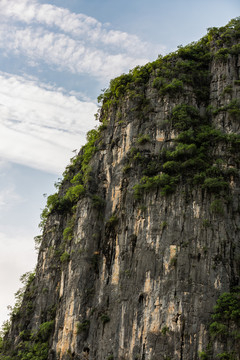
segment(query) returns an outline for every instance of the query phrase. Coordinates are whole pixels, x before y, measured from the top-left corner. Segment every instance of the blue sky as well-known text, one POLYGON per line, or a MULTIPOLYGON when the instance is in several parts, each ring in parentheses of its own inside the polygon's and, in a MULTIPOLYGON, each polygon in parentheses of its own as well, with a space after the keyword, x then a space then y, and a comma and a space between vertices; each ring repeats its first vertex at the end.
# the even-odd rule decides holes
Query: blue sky
POLYGON ((98 108, 96 99, 102 89, 107 87, 110 79, 125 72, 137 65, 141 65, 153 60, 160 54, 165 54, 175 50, 178 45, 185 45, 202 37, 208 27, 225 25, 229 20, 240 15, 240 0, 204 0, 200 1, 188 0, 67 0, 0 0, 0 206, 0 289, 0 323, 7 318, 7 304, 14 304, 14 294, 20 286, 19 278, 24 272, 33 270, 36 260, 33 237, 39 234, 40 209, 44 207, 45 199, 42 195, 54 193, 54 182, 58 180, 73 154, 73 149, 79 149, 84 144, 86 132, 97 125, 94 116, 98 108))

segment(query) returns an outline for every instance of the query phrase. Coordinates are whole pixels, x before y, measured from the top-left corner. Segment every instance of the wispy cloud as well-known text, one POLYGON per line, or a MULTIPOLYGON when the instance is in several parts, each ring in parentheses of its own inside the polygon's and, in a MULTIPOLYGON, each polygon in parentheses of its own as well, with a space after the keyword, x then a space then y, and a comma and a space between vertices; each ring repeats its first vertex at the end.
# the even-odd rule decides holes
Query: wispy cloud
POLYGON ((13 25, 10 30, 7 25, 0 25, 0 46, 6 53, 11 52, 18 54, 23 54, 29 58, 36 61, 36 65, 39 60, 43 61, 49 65, 57 65, 59 71, 66 69, 73 73, 86 74, 98 77, 106 77, 110 78, 125 71, 130 68, 138 64, 143 64, 147 62, 147 58, 133 58, 125 54, 112 54, 96 48, 91 48, 80 41, 71 38, 64 34, 58 34, 46 30, 42 28, 35 29, 31 28, 20 29, 13 25))
POLYGON ((85 141, 85 133, 96 125, 93 114, 97 111, 97 107, 95 103, 79 100, 76 96, 66 94, 60 89, 39 82, 35 79, 25 77, 15 76, 0 72, 0 131, 1 135, 0 152, 2 158, 44 170, 59 174, 67 163, 72 150, 81 146, 85 141))
POLYGON ((16 192, 13 186, 14 185, 9 185, 5 188, 0 190, 0 210, 4 209, 4 211, 10 207, 12 203, 16 203, 16 201, 21 201, 21 199, 19 195, 16 192))
POLYGON ((36 1, 32 0, 1 0, 0 9, 2 24, 0 28, 0 47, 7 53, 11 52, 23 54, 34 60, 41 60, 49 64, 57 65, 59 70, 67 69, 73 73, 86 73, 98 77, 112 77, 121 73, 137 65, 142 65, 148 61, 149 54, 155 55, 161 50, 165 49, 161 46, 157 47, 142 41, 135 35, 127 34, 129 33, 109 29, 103 24, 91 17, 81 14, 72 13, 67 9, 61 8, 48 4, 40 4, 36 1))
POLYGON ((81 38, 86 42, 90 42, 95 43, 100 42, 100 44, 111 45, 123 49, 127 49, 129 52, 136 53, 136 51, 141 52, 149 50, 150 44, 142 41, 135 35, 129 34, 125 32, 114 30, 108 30, 106 25, 103 24, 94 18, 83 14, 72 13, 67 9, 48 4, 40 4, 35 0, 2 0, 0 6, 1 14, 6 18, 10 18, 29 24, 35 23, 52 27, 54 26, 63 32, 71 34, 71 36, 81 38))

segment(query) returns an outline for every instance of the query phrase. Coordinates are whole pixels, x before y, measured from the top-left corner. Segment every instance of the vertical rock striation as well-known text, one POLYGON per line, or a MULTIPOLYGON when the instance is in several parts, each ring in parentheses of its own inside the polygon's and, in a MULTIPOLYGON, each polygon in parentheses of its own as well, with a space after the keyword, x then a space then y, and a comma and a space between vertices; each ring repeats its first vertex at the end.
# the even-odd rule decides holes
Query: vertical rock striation
MULTIPOLYGON (((238 304, 239 297, 240 253, 239 231, 240 217, 239 159, 240 139, 240 20, 235 18, 224 28, 212 28, 204 38, 154 62, 113 80, 108 90, 101 96, 100 128, 89 133, 87 143, 66 170, 58 193, 50 197, 43 216, 44 228, 35 276, 28 283, 21 307, 12 316, 12 325, 3 343, 2 359, 26 359, 30 358, 56 360, 79 359, 100 360, 106 359, 153 360, 239 359, 239 328, 240 310, 238 304), (215 317, 211 317, 217 300, 224 292, 228 295, 235 312, 219 319, 215 308, 215 317)), ((223 307, 221 297, 217 305, 225 311, 230 308, 226 300, 223 307)))

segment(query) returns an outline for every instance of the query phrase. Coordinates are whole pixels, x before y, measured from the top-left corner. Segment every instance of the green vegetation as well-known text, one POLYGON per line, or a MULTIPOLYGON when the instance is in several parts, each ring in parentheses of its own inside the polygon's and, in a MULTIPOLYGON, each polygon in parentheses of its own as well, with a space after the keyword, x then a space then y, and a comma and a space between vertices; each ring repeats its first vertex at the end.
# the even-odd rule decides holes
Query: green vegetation
POLYGON ((226 62, 228 57, 229 51, 229 49, 227 48, 222 48, 218 50, 214 55, 215 59, 220 61, 222 62, 226 62))
POLYGON ((78 334, 88 331, 90 325, 90 321, 88 320, 83 321, 82 323, 78 322, 77 325, 77 332, 78 334))
POLYGON ((47 360, 48 356, 49 347, 48 342, 49 338, 51 335, 54 328, 54 321, 47 321, 49 322, 42 323, 36 331, 31 333, 27 330, 23 331, 19 334, 21 341, 18 345, 15 350, 9 351, 8 344, 3 341, 0 348, 0 354, 1 360, 47 360), (5 352, 10 355, 4 355, 5 352))
POLYGON ((110 86, 98 97, 98 101, 102 103, 102 111, 101 115, 99 119, 105 125, 108 117, 108 112, 111 107, 116 107, 124 96, 128 95, 132 100, 133 98, 136 105, 136 110, 140 110, 141 108, 146 107, 145 112, 149 111, 148 105, 142 91, 135 91, 138 90, 143 90, 148 81, 149 80, 152 68, 151 64, 146 64, 148 65, 142 67, 138 66, 129 72, 129 74, 124 74, 110 81, 110 86))
POLYGON ((77 202, 80 197, 80 195, 84 194, 85 190, 83 185, 81 184, 77 184, 74 186, 70 187, 67 191, 65 195, 65 199, 71 201, 69 202, 73 203, 73 204, 77 202))
POLYGON ((168 225, 169 224, 165 221, 163 221, 160 226, 163 231, 168 225))
POLYGON ((211 212, 216 214, 223 215, 224 212, 222 200, 218 199, 215 199, 211 204, 210 208, 211 212))
POLYGON ((210 57, 210 51, 207 37, 205 37, 196 43, 192 43, 184 47, 180 46, 177 52, 170 54, 163 58, 160 58, 154 65, 158 67, 156 72, 157 76, 153 82, 153 87, 157 89, 160 95, 168 95, 171 97, 178 95, 178 93, 184 94, 186 86, 191 86, 197 98, 198 102, 203 102, 208 98, 209 92, 208 88, 209 78, 209 72, 208 65, 210 57))
POLYGON ((165 326, 161 329, 161 333, 164 335, 166 335, 169 330, 170 329, 166 326, 165 326))
POLYGON ((69 253, 65 251, 60 257, 60 261, 63 263, 65 263, 69 261, 70 259, 70 254, 69 253))
POLYGON ((43 342, 47 341, 52 332, 54 325, 54 320, 53 320, 41 324, 38 331, 37 332, 36 336, 32 336, 37 340, 43 342))
POLYGON ((102 314, 100 317, 100 321, 101 320, 103 324, 105 324, 110 321, 110 317, 107 315, 106 314, 102 314))
POLYGON ((171 119, 173 128, 180 131, 186 131, 191 128, 193 128, 198 125, 201 120, 199 112, 195 107, 184 104, 180 104, 182 105, 178 105, 173 109, 171 119))
POLYGON ((233 40, 238 40, 240 37, 240 17, 236 17, 238 18, 233 19, 225 26, 219 28, 213 27, 208 29, 208 38, 210 42, 215 42, 218 47, 230 47, 233 40))
MULTIPOLYGON (((0 334, 0 356, 1 360, 23 360, 28 359, 45 360, 47 357, 42 357, 38 354, 47 354, 44 351, 45 345, 40 345, 37 340, 31 345, 24 342, 23 341, 28 340, 30 335, 26 331, 22 331, 19 336, 20 336, 22 341, 21 344, 18 349, 9 355, 4 355, 5 353, 9 354, 8 350, 10 345, 9 341, 5 339, 9 332, 11 328, 11 322, 16 319, 20 318, 21 314, 29 315, 33 310, 33 300, 35 293, 35 288, 34 284, 35 274, 34 272, 27 272, 20 277, 20 281, 21 281, 23 285, 15 294, 15 304, 13 307, 9 306, 10 314, 10 320, 6 321, 3 325, 0 334), (29 357, 24 356, 27 355, 25 345, 26 345, 29 350, 29 357), (39 355, 39 357, 35 357, 39 355)), ((38 334, 39 337, 43 332, 43 328, 40 328, 38 334)))
POLYGON ((104 199, 101 197, 97 195, 93 195, 92 197, 92 201, 93 207, 99 211, 100 213, 104 207, 105 203, 104 199))
POLYGON ((153 80, 152 85, 159 93, 162 97, 167 95, 171 97, 176 95, 185 91, 185 86, 192 86, 197 97, 200 102, 204 101, 208 96, 209 69, 208 68, 210 56, 209 49, 209 43, 206 36, 198 42, 193 43, 185 47, 179 47, 179 50, 175 53, 170 54, 164 57, 159 56, 157 60, 144 66, 135 68, 127 74, 124 74, 111 81, 109 88, 100 95, 98 99, 102 104, 102 114, 99 121, 106 122, 109 109, 115 107, 119 104, 124 96, 129 96, 137 105, 134 110, 140 112, 145 116, 151 111, 151 106, 144 95, 144 91, 148 82, 151 78, 152 74, 156 74, 153 80))
POLYGON ((149 177, 145 176, 140 180, 140 184, 137 184, 133 187, 134 191, 134 195, 135 199, 139 199, 142 197, 143 191, 149 190, 154 188, 161 187, 161 194, 164 195, 171 193, 175 190, 175 187, 178 180, 178 177, 172 177, 167 174, 162 173, 164 174, 157 175, 153 177, 149 177))
POLYGON ((224 293, 220 296, 214 309, 214 313, 212 316, 213 321, 210 326, 210 333, 214 338, 220 335, 224 335, 228 334, 236 338, 240 337, 240 328, 239 329, 240 323, 240 287, 238 287, 233 289, 231 293, 224 293), (237 329, 239 332, 236 332, 237 329))
POLYGON ((199 356, 201 360, 208 360, 212 359, 212 354, 214 341, 216 341, 222 345, 225 351, 224 351, 216 355, 218 359, 231 360, 237 360, 236 354, 231 350, 239 343, 240 335, 240 287, 234 287, 230 292, 226 292, 220 295, 218 299, 212 315, 212 320, 209 327, 209 331, 211 336, 211 341, 208 346, 207 350, 200 353, 199 356))
POLYGON ((75 206, 82 195, 86 193, 88 184, 91 179, 91 168, 89 164, 91 159, 96 152, 97 148, 96 144, 100 138, 102 129, 99 126, 98 130, 94 129, 87 133, 87 142, 82 148, 78 155, 71 159, 71 163, 66 169, 63 175, 64 177, 61 183, 58 184, 59 192, 52 195, 48 196, 46 206, 42 212, 41 217, 41 221, 39 226, 43 229, 46 223, 49 214, 54 212, 60 214, 71 213, 75 211, 75 206))
POLYGON ((73 238, 73 228, 71 227, 66 227, 63 232, 63 239, 69 241, 73 238))
POLYGON ((105 233, 107 236, 116 231, 116 228, 119 221, 119 219, 116 214, 113 214, 108 220, 105 225, 105 233))
POLYGON ((227 111, 234 120, 239 119, 240 117, 240 103, 238 99, 233 99, 231 102, 226 105, 219 108, 213 110, 213 114, 216 115, 220 112, 223 111, 227 111))
POLYGON ((220 145, 225 147, 229 156, 235 156, 236 162, 238 161, 233 149, 238 150, 240 143, 240 136, 235 134, 227 135, 209 125, 206 118, 200 116, 196 108, 184 104, 174 108, 169 121, 174 129, 180 131, 178 136, 174 140, 175 145, 167 150, 163 149, 157 157, 155 155, 151 158, 142 156, 140 150, 134 148, 131 150, 129 159, 131 163, 139 165, 142 173, 146 175, 141 178, 140 182, 133 187, 135 199, 140 200, 145 192, 155 188, 160 188, 161 195, 167 195, 175 191, 176 187, 181 181, 200 186, 208 192, 220 196, 227 193, 229 188, 229 181, 231 176, 235 177, 239 175, 236 168, 227 168, 220 156, 218 156, 216 150, 220 145))
POLYGON ((200 352, 199 351, 199 356, 200 360, 209 360, 209 358, 208 354, 204 351, 200 352))
MULTIPOLYGON (((20 280, 23 285, 15 294, 15 304, 13 307, 9 306, 10 314, 10 319, 12 320, 20 316, 20 311, 22 303, 24 296, 25 296, 26 301, 25 305, 25 309, 28 313, 32 310, 32 304, 31 300, 34 294, 35 289, 36 288, 32 286, 32 284, 35 278, 35 272, 27 272, 20 277, 20 280)), ((6 322, 5 326, 6 325, 11 323, 10 322, 6 322)), ((4 332, 5 333, 7 329, 6 330, 6 326, 4 332)))
POLYGON ((204 183, 203 182, 202 188, 204 188, 214 193, 218 193, 223 190, 227 190, 229 186, 229 184, 228 182, 223 180, 223 177, 218 177, 216 178, 205 178, 204 183))
POLYGON ((220 353, 217 355, 218 359, 227 360, 236 360, 236 354, 233 352, 229 353, 225 352, 224 353, 220 353))
POLYGON ((225 87, 222 93, 222 95, 227 94, 231 94, 233 90, 232 86, 230 85, 229 85, 225 87))
POLYGON ((147 134, 145 135, 139 135, 137 141, 137 143, 142 145, 147 143, 151 141, 150 138, 151 137, 147 134))
POLYGON ((210 220, 206 219, 205 218, 202 222, 203 227, 206 228, 210 227, 211 225, 211 224, 210 220))
POLYGON ((67 225, 63 232, 63 240, 68 242, 72 240, 73 236, 74 227, 75 221, 76 216, 74 214, 67 223, 67 225))
POLYGON ((108 220, 106 226, 112 227, 116 227, 115 226, 118 222, 118 218, 114 213, 108 220))

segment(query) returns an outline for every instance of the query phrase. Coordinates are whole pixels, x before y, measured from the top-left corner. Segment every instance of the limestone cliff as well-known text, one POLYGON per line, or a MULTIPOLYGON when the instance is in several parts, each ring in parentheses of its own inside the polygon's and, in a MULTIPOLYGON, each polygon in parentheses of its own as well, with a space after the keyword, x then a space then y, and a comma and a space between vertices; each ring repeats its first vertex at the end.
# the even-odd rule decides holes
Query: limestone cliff
POLYGON ((49 197, 42 218, 44 228, 35 275, 28 279, 22 303, 12 315, 12 324, 3 342, 1 359, 74 360, 86 359, 93 360, 113 359, 146 360, 240 359, 239 337, 240 307, 239 277, 240 273, 240 183, 239 179, 240 117, 240 19, 236 18, 223 28, 210 28, 206 37, 175 52, 111 81, 110 86, 99 98, 102 103, 99 119, 102 126, 88 133, 88 142, 72 160, 65 172, 57 193, 49 197))

